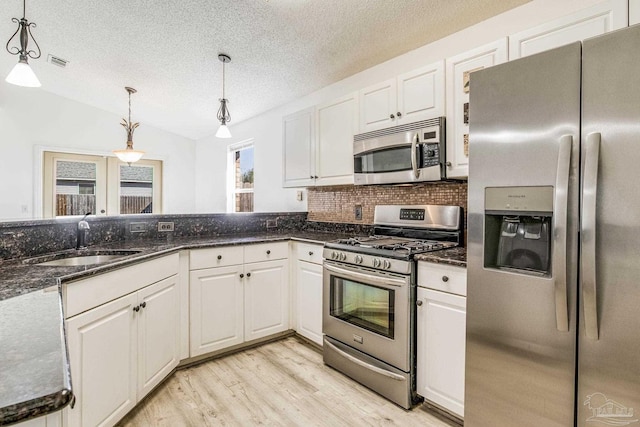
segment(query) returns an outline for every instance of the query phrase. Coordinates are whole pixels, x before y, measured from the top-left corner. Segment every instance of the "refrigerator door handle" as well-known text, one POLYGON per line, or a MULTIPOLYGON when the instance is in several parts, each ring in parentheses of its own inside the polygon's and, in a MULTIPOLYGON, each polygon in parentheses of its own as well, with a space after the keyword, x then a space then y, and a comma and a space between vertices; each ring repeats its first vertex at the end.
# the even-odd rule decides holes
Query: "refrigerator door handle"
POLYGON ((599 336, 598 326, 596 272, 596 208, 598 173, 599 156, 601 141, 601 133, 591 133, 586 136, 586 145, 583 178, 582 201, 582 212, 580 236, 581 242, 581 271, 582 291, 586 336, 593 340, 598 340, 599 336))
POLYGON ((556 326, 559 331, 568 332, 569 328, 568 299, 567 296, 567 261, 566 250, 560 248, 566 248, 567 238, 568 198, 570 168, 573 143, 573 135, 564 135, 560 138, 554 202, 555 207, 554 218, 554 228, 555 246, 553 259, 555 296, 556 320, 556 326))

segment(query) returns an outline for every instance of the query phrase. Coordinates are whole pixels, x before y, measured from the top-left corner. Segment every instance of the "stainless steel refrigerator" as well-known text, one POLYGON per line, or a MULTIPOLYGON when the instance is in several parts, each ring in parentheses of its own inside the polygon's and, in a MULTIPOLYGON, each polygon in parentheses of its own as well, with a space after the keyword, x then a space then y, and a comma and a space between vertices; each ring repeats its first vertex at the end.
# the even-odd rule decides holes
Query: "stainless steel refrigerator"
POLYGON ((640 26, 636 26, 472 73, 470 89, 470 151, 468 237, 468 270, 465 427, 551 427, 623 425, 640 425, 640 217, 640 26))

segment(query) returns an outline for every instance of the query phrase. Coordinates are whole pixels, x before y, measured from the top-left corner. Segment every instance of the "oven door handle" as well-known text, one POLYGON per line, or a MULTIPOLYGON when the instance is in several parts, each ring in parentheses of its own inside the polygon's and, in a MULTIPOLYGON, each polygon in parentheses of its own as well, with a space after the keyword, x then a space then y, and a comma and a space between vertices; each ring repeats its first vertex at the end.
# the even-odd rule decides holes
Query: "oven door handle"
POLYGON ((344 277, 368 283, 375 284, 386 287, 392 286, 397 287, 407 286, 407 279, 399 279, 395 278, 374 276, 345 269, 324 263, 324 268, 329 271, 344 277))
POLYGON ((370 364, 359 359, 345 352, 326 340, 325 339, 324 344, 331 348, 331 349, 350 361, 366 369, 387 377, 397 381, 405 381, 405 377, 398 374, 393 373, 370 364))

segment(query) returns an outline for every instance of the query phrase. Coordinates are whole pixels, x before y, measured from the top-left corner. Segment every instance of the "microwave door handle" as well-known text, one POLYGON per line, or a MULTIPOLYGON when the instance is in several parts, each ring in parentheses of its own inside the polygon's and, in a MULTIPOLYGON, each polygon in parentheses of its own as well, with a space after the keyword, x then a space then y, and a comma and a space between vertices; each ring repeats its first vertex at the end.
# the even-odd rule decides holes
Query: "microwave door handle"
POLYGON ((419 178, 420 172, 418 169, 417 160, 418 152, 417 152, 419 140, 419 133, 416 133, 414 137, 413 139, 412 137, 411 154, 411 162, 414 176, 416 179, 419 178))
POLYGON ((407 285, 407 280, 399 279, 388 277, 379 277, 368 274, 356 272, 325 263, 324 268, 328 271, 334 273, 343 277, 363 282, 364 283, 376 284, 388 288, 391 286, 395 287, 399 287, 407 285))
POLYGON ((582 212, 580 236, 581 242, 581 259, 580 263, 581 271, 582 291, 586 336, 593 340, 598 340, 599 336, 598 325, 596 267, 596 209, 599 155, 601 142, 601 133, 591 133, 586 136, 585 147, 585 156, 582 195, 582 212))
POLYGON ((567 289, 567 258, 566 254, 568 205, 569 179, 573 139, 573 135, 563 135, 560 139, 557 169, 554 206, 555 206, 554 219, 554 228, 553 233, 555 241, 554 254, 553 260, 556 319, 556 326, 559 331, 565 332, 569 332, 569 323, 567 289))

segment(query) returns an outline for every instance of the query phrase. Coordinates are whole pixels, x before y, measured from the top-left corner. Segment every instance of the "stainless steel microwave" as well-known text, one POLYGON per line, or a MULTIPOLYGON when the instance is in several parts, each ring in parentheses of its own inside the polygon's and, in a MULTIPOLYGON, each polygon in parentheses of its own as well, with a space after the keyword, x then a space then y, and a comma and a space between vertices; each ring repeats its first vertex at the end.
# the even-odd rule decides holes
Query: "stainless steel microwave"
POLYGON ((422 182, 440 180, 446 178, 445 165, 445 117, 441 117, 432 119, 361 134, 354 135, 354 184, 359 185, 422 182))

